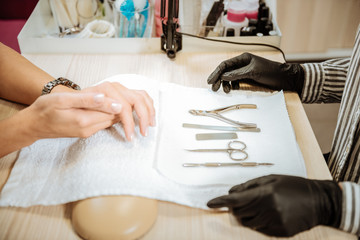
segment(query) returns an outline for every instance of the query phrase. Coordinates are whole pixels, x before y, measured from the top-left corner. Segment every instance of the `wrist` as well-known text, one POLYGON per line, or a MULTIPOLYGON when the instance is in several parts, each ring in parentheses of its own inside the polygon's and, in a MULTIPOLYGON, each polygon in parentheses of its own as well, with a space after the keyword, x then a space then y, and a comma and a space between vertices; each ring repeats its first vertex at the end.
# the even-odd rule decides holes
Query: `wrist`
POLYGON ((322 207, 320 214, 322 215, 322 219, 321 223, 325 225, 330 226, 337 228, 339 227, 341 219, 343 194, 341 189, 338 183, 332 180, 322 180, 321 183, 324 194, 321 196, 323 196, 322 207))
POLYGON ((304 84, 304 71, 301 65, 296 63, 291 64, 287 63, 283 63, 280 67, 280 73, 282 76, 284 81, 284 85, 283 89, 297 92, 299 96, 301 96, 304 84))
POLYGON ((18 128, 18 133, 20 137, 21 135, 23 140, 23 144, 27 144, 24 146, 27 146, 40 139, 38 136, 37 132, 38 132, 36 128, 38 127, 37 123, 37 119, 34 119, 34 114, 32 114, 32 105, 28 106, 30 107, 25 108, 17 113, 15 116, 16 118, 13 120, 16 124, 16 126, 22 126, 18 128))
POLYGON ((28 108, 24 108, 26 109, 22 110, 10 117, 1 121, 0 122, 0 133, 1 131, 0 140, 0 145, 2 146, 0 149, 0 157, 4 156, 10 153, 30 145, 37 140, 36 136, 32 133, 32 129, 31 125, 32 119, 29 118, 26 113, 28 108))
POLYGON ((51 93, 59 93, 70 92, 74 92, 79 91, 65 86, 63 85, 58 85, 56 86, 52 89, 51 93))

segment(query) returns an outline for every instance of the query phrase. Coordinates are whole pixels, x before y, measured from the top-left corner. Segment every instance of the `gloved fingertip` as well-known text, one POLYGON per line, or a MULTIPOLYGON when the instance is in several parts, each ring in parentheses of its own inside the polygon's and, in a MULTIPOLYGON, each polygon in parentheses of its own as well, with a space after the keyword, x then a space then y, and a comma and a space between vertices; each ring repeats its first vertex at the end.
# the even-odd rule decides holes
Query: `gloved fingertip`
POLYGON ((216 90, 217 92, 220 87, 221 83, 222 82, 219 81, 215 82, 212 86, 212 91, 216 92, 216 90))
POLYGON ((223 90, 225 93, 229 93, 231 89, 231 87, 229 83, 230 82, 225 82, 224 80, 223 85, 223 90))
POLYGON ((211 200, 207 203, 207 206, 210 208, 219 208, 224 207, 226 206, 224 202, 221 199, 217 198, 216 198, 211 200))
POLYGON ((211 76, 213 75, 210 75, 207 80, 208 85, 209 84, 213 84, 215 81, 215 79, 211 76))
POLYGON ((210 84, 214 84, 217 80, 220 73, 219 73, 218 69, 215 69, 209 76, 207 80, 207 83, 210 84))

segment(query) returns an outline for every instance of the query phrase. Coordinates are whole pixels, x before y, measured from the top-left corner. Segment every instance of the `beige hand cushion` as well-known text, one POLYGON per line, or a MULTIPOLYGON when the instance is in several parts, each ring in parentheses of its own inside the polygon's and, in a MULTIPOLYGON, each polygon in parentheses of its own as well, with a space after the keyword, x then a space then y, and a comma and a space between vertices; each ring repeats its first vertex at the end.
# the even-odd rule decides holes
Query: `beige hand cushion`
POLYGON ((114 239, 126 240, 139 238, 147 232, 155 222, 157 215, 157 200, 130 196, 102 196, 100 197, 92 198, 79 201, 73 204, 72 213, 72 224, 74 229, 82 238, 94 240, 99 239, 103 240, 114 239))

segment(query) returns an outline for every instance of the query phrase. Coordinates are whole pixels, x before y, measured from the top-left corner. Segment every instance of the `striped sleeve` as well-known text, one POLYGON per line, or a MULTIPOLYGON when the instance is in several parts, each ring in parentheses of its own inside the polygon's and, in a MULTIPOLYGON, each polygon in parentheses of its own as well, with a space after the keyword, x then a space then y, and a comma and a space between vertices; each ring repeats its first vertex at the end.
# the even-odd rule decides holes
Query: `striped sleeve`
POLYGON ((360 185, 352 182, 341 182, 340 184, 342 188, 343 193, 342 208, 342 212, 340 225, 340 229, 353 234, 360 236, 360 185))
POLYGON ((304 85, 301 97, 302 102, 307 103, 323 103, 340 102, 344 88, 348 69, 350 61, 350 58, 345 58, 341 59, 333 59, 319 63, 312 63, 302 64, 304 71, 305 78, 304 81, 304 85))

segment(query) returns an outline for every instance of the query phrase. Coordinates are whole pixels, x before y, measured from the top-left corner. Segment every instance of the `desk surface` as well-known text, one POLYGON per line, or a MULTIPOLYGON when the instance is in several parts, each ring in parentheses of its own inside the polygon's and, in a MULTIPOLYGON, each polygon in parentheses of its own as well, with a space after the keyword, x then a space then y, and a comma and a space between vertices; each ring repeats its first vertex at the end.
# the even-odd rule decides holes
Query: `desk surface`
MULTIPOLYGON (((165 54, 121 54, 108 55, 66 54, 62 55, 34 54, 24 55, 32 62, 55 77, 66 77, 78 83, 84 88, 93 84, 105 78, 118 74, 130 73, 139 74, 164 82, 171 82, 193 87, 209 87, 206 82, 208 75, 221 61, 240 54, 240 52, 218 53, 205 53, 197 54, 184 52, 178 54, 175 60, 169 60, 165 54)), ((159 202, 159 208, 158 217, 154 226, 142 239, 271 239, 266 236, 246 228, 238 226, 229 213, 213 213, 209 211, 191 208, 167 202, 159 202)), ((55 206, 38 206, 27 208, 0 208, 0 239, 79 239, 72 229, 70 204, 55 206)), ((295 131, 296 137, 304 157, 309 178, 322 179, 330 179, 331 176, 325 163, 322 154, 297 94, 285 92, 285 97, 289 115, 295 131)), ((301 233, 290 239, 356 239, 355 236, 327 227, 317 227, 311 230, 301 233)), ((4 186, 18 153, 14 152, 0 159, 0 189, 4 186)), ((10 116, 24 107, 19 105, 0 100, 0 119, 10 116)), ((278 52, 271 51, 267 52, 254 52, 255 54, 266 57, 272 60, 283 61, 281 56, 278 52)), ((243 89, 250 88, 244 85, 243 89)))

